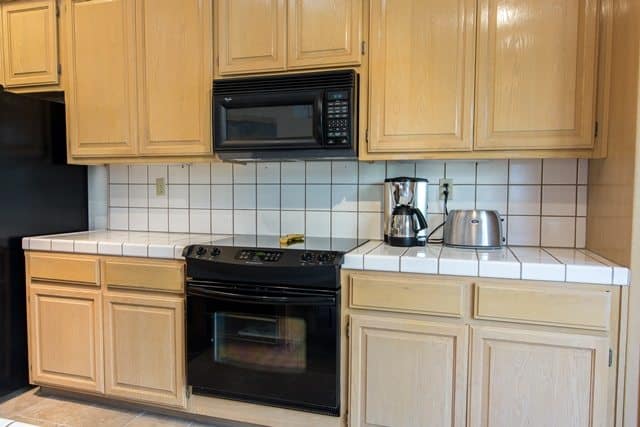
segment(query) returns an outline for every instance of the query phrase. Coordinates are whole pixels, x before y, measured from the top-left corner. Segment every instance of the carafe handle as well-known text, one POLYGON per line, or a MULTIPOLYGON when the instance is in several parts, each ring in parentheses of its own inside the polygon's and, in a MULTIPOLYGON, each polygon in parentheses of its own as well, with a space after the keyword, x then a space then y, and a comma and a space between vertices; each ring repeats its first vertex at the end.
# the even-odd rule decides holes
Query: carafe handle
POLYGON ((416 233, 420 231, 425 230, 428 226, 426 219, 423 214, 419 209, 414 209, 414 214, 416 217, 418 222, 419 228, 418 228, 414 230, 416 233))

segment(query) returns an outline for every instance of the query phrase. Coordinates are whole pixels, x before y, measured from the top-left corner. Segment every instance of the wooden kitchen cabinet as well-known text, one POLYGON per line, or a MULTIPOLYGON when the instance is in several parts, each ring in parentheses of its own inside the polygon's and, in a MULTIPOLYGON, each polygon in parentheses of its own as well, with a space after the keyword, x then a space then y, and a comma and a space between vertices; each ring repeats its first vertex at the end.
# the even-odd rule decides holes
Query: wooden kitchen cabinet
POLYGON ((475 47, 475 0, 442 1, 428 0, 371 0, 370 5, 370 103, 368 151, 374 153, 428 152, 445 151, 467 151, 472 149, 475 47))
POLYGON ((567 149, 592 148, 594 139, 595 82, 598 24, 598 2, 587 0, 555 1, 519 0, 479 0, 477 68, 476 133, 475 148, 482 150, 567 149))
POLYGON ((601 426, 610 425, 607 416, 608 358, 608 341, 606 337, 528 330, 517 330, 497 327, 473 326, 472 331, 472 347, 470 393, 470 426, 510 427, 515 425, 556 426, 601 426))
POLYGON ((181 407, 186 406, 184 351, 184 301, 183 297, 132 294, 120 292, 109 292, 104 295, 105 363, 105 391, 107 395, 138 401, 181 407))
POLYGON ((218 40, 218 70, 221 75, 232 74, 269 72, 286 70, 286 5, 285 0, 221 0, 217 2, 217 22, 216 29, 218 40))
POLYGON ((56 0, 18 0, 2 4, 2 66, 4 74, 4 84, 7 88, 31 86, 51 85, 59 83, 59 72, 57 14, 57 7, 56 0))
POLYGON ((135 2, 124 0, 112 0, 107 2, 99 0, 66 0, 66 13, 68 85, 65 95, 66 103, 68 143, 71 158, 133 156, 137 151, 138 128, 135 71, 135 36, 134 32, 135 2))
POLYGON ((353 315, 351 319, 351 390, 350 394, 349 425, 358 426, 410 426, 415 427, 464 426, 467 382, 468 327, 462 324, 431 323, 427 321, 353 315))
POLYGON ((67 388, 75 390, 103 393, 104 389, 104 378, 102 332, 102 307, 100 291, 95 289, 80 289, 69 286, 36 285, 31 284, 28 290, 29 302, 30 378, 33 383, 67 388))
POLYGON ((289 69, 299 68, 353 65, 359 65, 361 61, 362 25, 362 0, 338 0, 328 1, 306 0, 288 0, 288 50, 287 65, 289 69))
POLYGON ((137 3, 137 20, 136 24, 138 47, 137 59, 138 75, 140 142, 139 151, 141 155, 194 155, 211 154, 211 129, 212 44, 211 22, 212 18, 211 1, 195 0, 181 0, 178 8, 174 0, 142 0, 137 3))

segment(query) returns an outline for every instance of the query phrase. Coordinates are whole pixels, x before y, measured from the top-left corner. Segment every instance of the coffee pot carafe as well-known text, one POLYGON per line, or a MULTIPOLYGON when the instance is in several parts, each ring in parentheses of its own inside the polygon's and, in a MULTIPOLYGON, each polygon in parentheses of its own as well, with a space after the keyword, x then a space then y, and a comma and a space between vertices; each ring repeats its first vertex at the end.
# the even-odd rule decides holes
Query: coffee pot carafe
POLYGON ((385 208, 385 214, 384 241, 393 246, 422 246, 426 243, 427 223, 425 216, 427 209, 427 179, 399 177, 386 179, 384 196, 385 208))

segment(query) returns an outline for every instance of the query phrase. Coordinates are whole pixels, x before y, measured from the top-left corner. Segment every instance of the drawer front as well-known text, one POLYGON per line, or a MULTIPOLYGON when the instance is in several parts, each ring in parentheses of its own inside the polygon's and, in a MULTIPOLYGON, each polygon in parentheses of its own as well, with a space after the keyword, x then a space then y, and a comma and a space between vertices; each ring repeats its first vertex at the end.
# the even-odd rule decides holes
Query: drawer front
POLYGON ((603 331, 609 330, 610 326, 611 304, 611 292, 604 290, 597 290, 569 289, 565 288, 557 289, 546 287, 522 285, 508 286, 502 286, 489 283, 478 283, 475 290, 474 307, 474 318, 479 319, 558 326, 603 331))
POLYGON ((92 257, 85 257, 43 254, 28 254, 30 279, 35 280, 70 283, 73 284, 85 284, 91 286, 98 286, 98 262, 96 258, 92 257))
POLYGON ((423 279, 399 277, 395 278, 389 277, 382 278, 365 275, 355 274, 350 277, 350 307, 355 308, 412 313, 461 318, 464 313, 464 299, 466 284, 453 282, 446 279, 435 279, 427 278, 423 279))
POLYGON ((184 264, 179 262, 162 262, 147 260, 114 260, 109 259, 104 261, 102 270, 103 272, 103 281, 108 287, 121 288, 151 290, 180 293, 184 291, 184 264))

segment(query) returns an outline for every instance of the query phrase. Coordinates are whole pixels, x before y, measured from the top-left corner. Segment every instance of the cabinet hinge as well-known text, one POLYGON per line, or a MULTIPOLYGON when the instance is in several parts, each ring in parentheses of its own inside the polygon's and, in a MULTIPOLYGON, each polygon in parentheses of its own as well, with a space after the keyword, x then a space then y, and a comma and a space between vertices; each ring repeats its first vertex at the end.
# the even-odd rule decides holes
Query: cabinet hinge
POLYGON ((186 389, 186 396, 188 400, 192 395, 192 386, 187 386, 186 389))
POLYGON ((613 363, 613 351, 610 347, 609 352, 608 367, 612 367, 613 363))
POLYGON ((365 139, 368 144, 369 141, 369 129, 367 128, 365 132, 365 139))
POLYGON ((61 75, 62 73, 62 66, 59 62, 57 69, 58 75, 61 75))
POLYGON ((594 137, 598 138, 599 129, 599 125, 598 121, 596 121, 594 127, 594 137))
POLYGON ((366 43, 367 42, 363 41, 361 43, 361 54, 364 55, 365 55, 366 51, 366 43))
POLYGON ((60 6, 58 2, 56 2, 55 9, 55 13, 57 18, 61 17, 60 16, 60 6))
POLYGON ((346 320, 346 334, 347 338, 350 338, 350 320, 348 317, 346 320))

